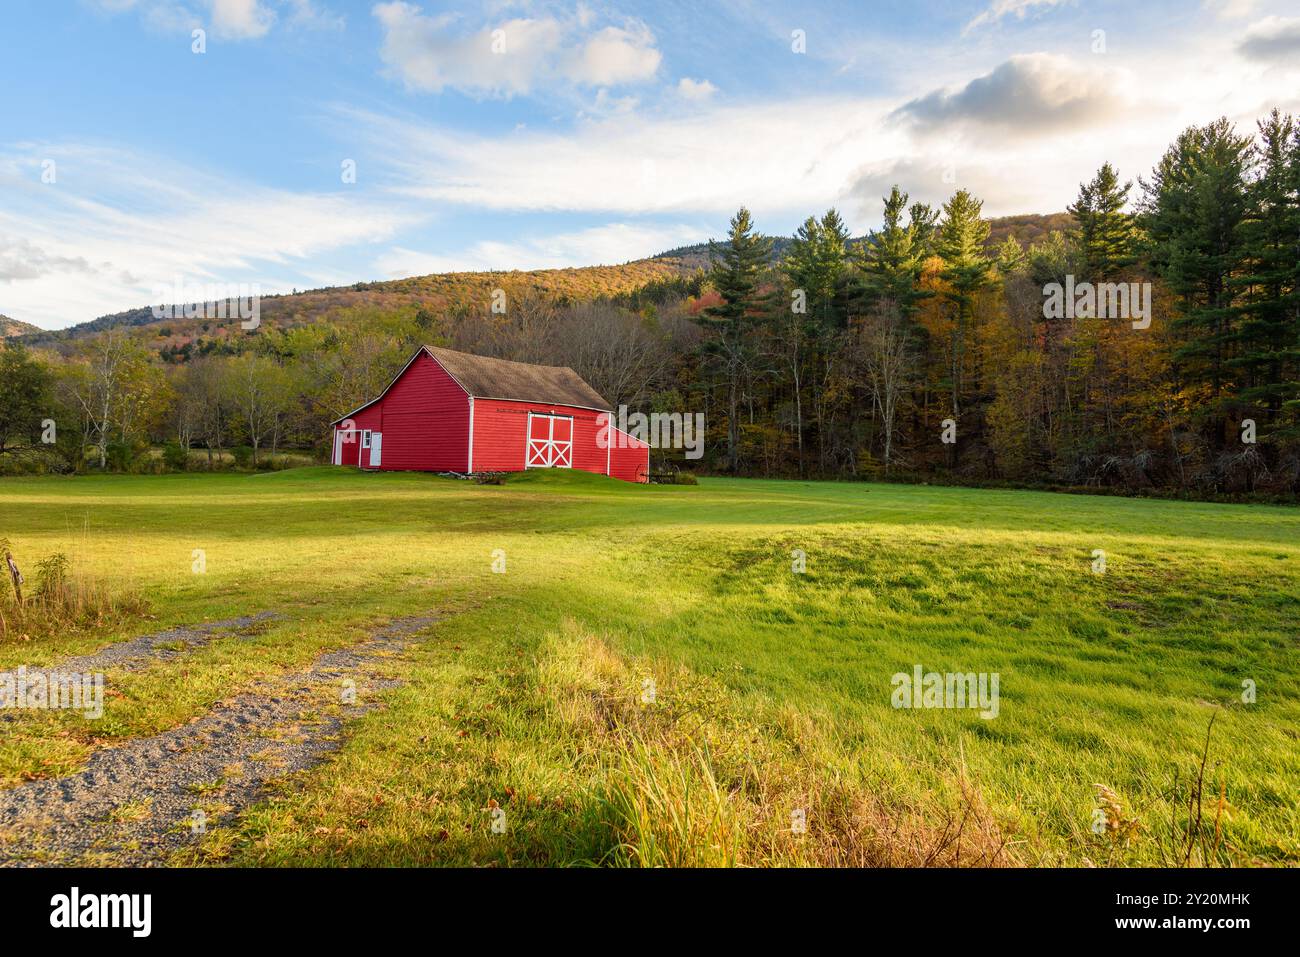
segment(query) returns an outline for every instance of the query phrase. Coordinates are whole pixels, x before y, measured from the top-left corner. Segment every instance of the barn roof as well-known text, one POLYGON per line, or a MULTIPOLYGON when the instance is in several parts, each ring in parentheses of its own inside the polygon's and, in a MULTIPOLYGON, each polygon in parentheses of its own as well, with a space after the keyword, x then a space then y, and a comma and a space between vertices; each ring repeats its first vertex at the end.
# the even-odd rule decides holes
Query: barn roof
POLYGON ((438 347, 422 346, 379 395, 330 423, 335 425, 381 400, 420 355, 426 353, 436 360, 471 397, 523 401, 576 407, 602 411, 612 411, 610 404, 570 368, 537 365, 475 355, 438 347))
POLYGON ((611 412, 610 404, 569 367, 538 365, 475 355, 436 347, 424 347, 472 397, 513 400, 556 404, 611 412))

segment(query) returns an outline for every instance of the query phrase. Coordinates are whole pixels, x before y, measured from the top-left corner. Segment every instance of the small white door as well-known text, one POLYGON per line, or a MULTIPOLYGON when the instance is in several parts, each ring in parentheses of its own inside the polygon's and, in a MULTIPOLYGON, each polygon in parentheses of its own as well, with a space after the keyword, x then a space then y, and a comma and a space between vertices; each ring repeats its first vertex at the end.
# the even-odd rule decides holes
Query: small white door
POLYGON ((381 464, 381 458, 382 436, 381 432, 373 432, 371 436, 370 455, 369 463, 371 468, 379 468, 381 464))
POLYGON ((332 464, 337 466, 342 464, 342 453, 343 431, 335 431, 335 437, 332 464))

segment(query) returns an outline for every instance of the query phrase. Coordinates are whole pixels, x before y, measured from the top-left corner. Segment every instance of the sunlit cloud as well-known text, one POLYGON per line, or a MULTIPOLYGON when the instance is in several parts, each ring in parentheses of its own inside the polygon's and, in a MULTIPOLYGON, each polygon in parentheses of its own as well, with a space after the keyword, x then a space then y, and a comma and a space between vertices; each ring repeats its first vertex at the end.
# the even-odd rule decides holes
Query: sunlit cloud
POLYGON ((384 31, 380 56, 391 72, 410 89, 432 94, 451 88, 474 96, 509 96, 527 94, 559 84, 586 87, 616 86, 647 81, 656 74, 662 58, 651 31, 644 23, 634 20, 592 31, 589 14, 567 17, 547 16, 478 23, 473 29, 466 30, 458 14, 429 15, 413 4, 398 0, 375 5, 372 12, 384 31))

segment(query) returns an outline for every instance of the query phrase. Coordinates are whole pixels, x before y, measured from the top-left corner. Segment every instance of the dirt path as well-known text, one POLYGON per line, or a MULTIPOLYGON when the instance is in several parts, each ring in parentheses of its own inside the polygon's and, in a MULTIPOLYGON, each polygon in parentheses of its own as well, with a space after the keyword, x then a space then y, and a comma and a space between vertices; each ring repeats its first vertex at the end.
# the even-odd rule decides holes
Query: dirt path
POLYGON ((249 616, 188 626, 181 626, 109 645, 92 654, 69 658, 44 668, 27 668, 28 673, 42 672, 91 673, 109 668, 133 670, 155 661, 172 659, 209 643, 215 638, 233 635, 248 637, 256 633, 263 623, 282 617, 276 612, 262 612, 249 616))
POLYGON ((344 722, 375 707, 376 692, 395 683, 377 676, 378 665, 409 646, 415 634, 433 625, 435 617, 399 619, 358 645, 322 655, 307 669, 280 677, 265 687, 219 704, 210 713, 180 728, 94 753, 83 771, 62 778, 41 780, 0 792, 0 865, 89 864, 160 864, 170 852, 195 839, 193 812, 203 808, 208 825, 257 801, 270 781, 316 765, 336 746, 344 722), (344 700, 345 679, 355 683, 355 704, 344 700))

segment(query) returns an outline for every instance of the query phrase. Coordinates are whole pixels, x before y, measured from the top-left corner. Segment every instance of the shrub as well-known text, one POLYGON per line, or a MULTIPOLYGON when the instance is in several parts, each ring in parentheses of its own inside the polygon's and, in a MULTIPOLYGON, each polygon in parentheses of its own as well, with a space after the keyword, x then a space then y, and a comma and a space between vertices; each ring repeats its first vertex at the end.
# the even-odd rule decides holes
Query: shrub
POLYGON ((107 468, 114 471, 128 471, 138 458, 138 451, 132 443, 124 441, 109 442, 106 448, 107 468))
POLYGON ((8 569, 4 564, 3 557, 10 547, 7 541, 0 539, 0 630, 0 640, 16 637, 25 640, 64 634, 71 628, 101 628, 147 613, 148 605, 140 596, 130 593, 115 596, 102 586, 73 575, 67 555, 56 553, 37 563, 34 583, 20 602, 13 589, 8 569))
POLYGON ((188 468, 189 451, 178 442, 168 442, 163 446, 162 457, 163 463, 170 469, 176 471, 184 471, 188 468))
POLYGON ((247 468, 251 463, 253 455, 253 451, 251 447, 247 446, 238 446, 233 449, 232 453, 236 466, 240 468, 247 468))

